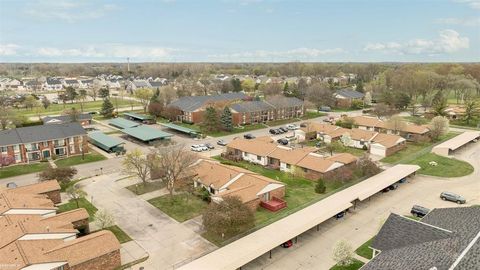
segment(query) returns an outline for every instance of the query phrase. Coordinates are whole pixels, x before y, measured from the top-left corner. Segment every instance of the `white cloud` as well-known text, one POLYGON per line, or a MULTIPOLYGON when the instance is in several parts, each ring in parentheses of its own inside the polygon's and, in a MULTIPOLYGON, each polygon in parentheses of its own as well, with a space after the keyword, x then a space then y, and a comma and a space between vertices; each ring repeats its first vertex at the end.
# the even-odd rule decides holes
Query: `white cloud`
POLYGON ((209 55, 208 58, 222 59, 226 59, 249 60, 253 59, 258 60, 271 60, 271 58, 277 58, 294 60, 299 59, 304 59, 313 58, 326 55, 335 54, 345 53, 346 51, 341 48, 326 49, 304 48, 298 48, 285 51, 271 51, 261 50, 246 52, 239 52, 227 54, 217 54, 209 55))
POLYGON ((436 23, 442 24, 453 25, 472 26, 479 26, 480 24, 480 17, 476 17, 478 18, 444 18, 438 19, 437 18, 436 23))
POLYGON ((15 44, 0 44, 0 56, 9 56, 16 55, 19 48, 19 46, 15 44))
POLYGON ((463 3, 467 4, 472 8, 476 9, 480 9, 480 0, 454 0, 454 2, 463 3))
POLYGON ((469 37, 463 37, 457 32, 450 29, 439 31, 439 36, 436 40, 415 39, 402 43, 395 42, 379 43, 369 43, 364 48, 365 51, 379 51, 387 53, 410 54, 433 54, 452 53, 460 50, 469 48, 469 37))
POLYGON ((134 59, 153 60, 163 59, 172 55, 177 49, 149 46, 135 46, 119 44, 109 44, 111 45, 92 46, 77 48, 62 48, 46 47, 40 48, 30 53, 30 55, 50 58, 73 57, 77 57, 93 59, 101 59, 124 58, 129 57, 134 59))
POLYGON ((100 5, 90 1, 57 0, 41 0, 28 3, 24 11, 28 16, 41 19, 52 20, 60 20, 72 23, 80 20, 95 19, 100 18, 119 8, 113 4, 106 4, 100 5))

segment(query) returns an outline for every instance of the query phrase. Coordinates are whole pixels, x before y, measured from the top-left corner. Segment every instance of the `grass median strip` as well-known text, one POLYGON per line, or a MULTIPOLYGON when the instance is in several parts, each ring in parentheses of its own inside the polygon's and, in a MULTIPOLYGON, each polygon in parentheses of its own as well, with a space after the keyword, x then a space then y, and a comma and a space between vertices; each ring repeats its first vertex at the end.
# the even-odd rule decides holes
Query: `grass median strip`
POLYGON ((83 155, 74 156, 62 159, 55 160, 55 164, 60 167, 64 167, 77 165, 82 164, 99 161, 108 159, 106 157, 99 153, 90 149, 89 153, 85 153, 87 154, 83 155))
POLYGON ((355 253, 358 255, 367 259, 372 259, 373 255, 373 253, 372 249, 369 248, 371 245, 374 238, 373 236, 372 238, 367 241, 355 250, 355 253))
POLYGON ((122 244, 127 242, 132 241, 132 238, 127 234, 119 227, 117 225, 113 225, 113 226, 105 228, 103 229, 111 231, 116 237, 118 241, 122 244))
POLYGON ((414 164, 421 166, 421 168, 418 173, 426 175, 436 176, 441 177, 459 177, 471 174, 474 170, 473 166, 467 162, 463 161, 453 158, 449 158, 441 156, 431 153, 426 153, 407 163, 414 164), (430 163, 435 164, 437 165, 431 165, 430 163))
POLYGON ((332 270, 356 270, 361 268, 364 264, 364 263, 356 259, 353 259, 352 263, 351 263, 348 265, 336 265, 329 269, 332 270))

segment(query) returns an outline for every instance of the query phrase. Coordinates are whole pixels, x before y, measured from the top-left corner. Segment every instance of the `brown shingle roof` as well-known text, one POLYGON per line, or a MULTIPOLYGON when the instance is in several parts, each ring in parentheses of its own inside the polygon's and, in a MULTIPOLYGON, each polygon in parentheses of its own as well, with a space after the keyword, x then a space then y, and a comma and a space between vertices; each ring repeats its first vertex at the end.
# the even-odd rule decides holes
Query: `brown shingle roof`
POLYGON ((230 184, 229 184, 226 191, 215 194, 220 197, 229 196, 239 196, 243 203, 248 202, 257 198, 257 193, 270 184, 277 184, 283 186, 285 185, 280 182, 238 167, 222 164, 214 161, 202 160, 192 167, 197 174, 197 180, 201 182, 203 185, 210 186, 211 183, 217 189, 223 186, 235 177, 237 179, 230 184))
POLYGON ((339 153, 332 156, 327 158, 327 159, 345 164, 349 164, 357 161, 359 159, 353 155, 349 153, 339 153))
POLYGON ((228 148, 237 149, 241 151, 261 156, 265 156, 275 150, 277 145, 275 144, 271 138, 260 137, 262 138, 258 138, 250 140, 238 138, 231 141, 227 146, 228 148))
POLYGON ((403 141, 405 141, 405 139, 397 135, 390 134, 378 133, 377 136, 374 137, 372 141, 373 143, 377 143, 382 145, 388 148, 392 147, 403 141))
POLYGON ((330 124, 321 123, 315 122, 308 122, 304 124, 306 124, 306 127, 302 127, 301 130, 303 130, 305 132, 314 132, 321 133, 319 132, 328 133, 332 132, 335 130, 340 128, 340 127, 330 124))
POLYGON ((54 205, 52 201, 50 200, 44 195, 28 194, 0 191, 0 215, 12 209, 49 209, 53 210, 58 209, 54 205))
POLYGON ((361 126, 373 127, 380 128, 385 128, 385 122, 375 117, 361 116, 354 116, 356 117, 352 117, 356 125, 361 126))
POLYGON ((330 160, 318 155, 314 154, 309 154, 311 155, 308 155, 297 164, 295 165, 297 166, 319 172, 324 173, 328 171, 331 167, 331 166, 335 164, 335 161, 330 160))
POLYGON ((358 140, 369 141, 377 134, 378 134, 377 132, 369 131, 356 128, 353 128, 348 132, 353 140, 358 140))
POLYGON ((44 181, 37 183, 24 186, 21 186, 13 189, 9 189, 9 191, 19 193, 20 193, 43 194, 49 192, 59 190, 61 189, 60 185, 59 185, 57 180, 47 180, 49 181, 44 181))
POLYGON ((424 125, 406 124, 405 127, 402 128, 402 131, 415 134, 424 134, 430 131, 431 130, 427 127, 429 126, 424 125))
POLYGON ((282 162, 289 164, 295 164, 297 163, 306 156, 310 153, 314 152, 317 150, 315 148, 311 147, 297 148, 293 149, 291 148, 278 146, 274 151, 269 154, 268 153, 268 157, 278 159, 282 162))
POLYGON ((62 260, 68 260, 70 267, 90 260, 99 256, 108 254, 121 248, 120 244, 113 233, 106 230, 102 230, 77 239, 65 242, 49 250, 45 254, 49 257, 62 260))

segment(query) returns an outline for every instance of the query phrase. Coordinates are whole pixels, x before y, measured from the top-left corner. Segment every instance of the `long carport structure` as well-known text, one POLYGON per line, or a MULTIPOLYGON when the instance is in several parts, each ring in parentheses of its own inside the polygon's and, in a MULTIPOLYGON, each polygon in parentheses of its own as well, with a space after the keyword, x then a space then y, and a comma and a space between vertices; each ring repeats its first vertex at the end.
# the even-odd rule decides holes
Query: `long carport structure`
POLYGON ((193 261, 179 268, 182 270, 205 270, 214 268, 220 270, 226 270, 237 269, 253 260, 277 247, 283 243, 326 221, 341 212, 353 206, 352 202, 358 200, 362 201, 398 181, 415 173, 420 167, 416 165, 409 165, 399 164, 388 169, 357 184, 336 193, 326 198, 265 227, 193 261))
POLYGON ((102 149, 108 152, 112 152, 121 151, 124 149, 123 146, 124 142, 117 138, 109 136, 101 132, 97 131, 98 132, 94 132, 88 133, 88 138, 89 142, 102 149))
POLYGON ((185 127, 178 125, 170 123, 162 123, 161 125, 170 129, 184 133, 189 135, 192 137, 194 137, 198 135, 199 133, 198 131, 185 127))
POLYGON ((125 118, 147 124, 151 124, 155 122, 152 116, 143 114, 139 114, 132 112, 125 112, 123 114, 125 118))
POLYGON ((142 141, 146 143, 149 143, 153 141, 158 140, 168 139, 173 136, 172 134, 161 131, 160 130, 145 126, 141 125, 136 127, 126 128, 122 129, 121 132, 130 136, 138 140, 142 141))
POLYGON ((465 145, 471 142, 480 138, 480 131, 467 131, 444 142, 440 144, 433 147, 432 149, 432 153, 439 155, 445 156, 449 156, 452 152, 465 145))
POLYGON ((109 125, 111 125, 120 129, 130 128, 140 126, 141 124, 136 122, 121 118, 114 118, 109 121, 109 125))

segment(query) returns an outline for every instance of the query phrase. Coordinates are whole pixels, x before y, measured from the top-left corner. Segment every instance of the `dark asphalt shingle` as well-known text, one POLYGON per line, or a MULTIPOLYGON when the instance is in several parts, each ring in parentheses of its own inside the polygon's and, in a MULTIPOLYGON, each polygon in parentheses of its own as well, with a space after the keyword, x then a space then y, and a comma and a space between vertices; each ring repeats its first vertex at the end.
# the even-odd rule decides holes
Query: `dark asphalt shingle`
POLYGON ((54 126, 48 125, 35 126, 25 127, 8 130, 0 131, 0 145, 8 145, 24 143, 40 142, 44 141, 67 138, 68 137, 86 135, 86 133, 82 126, 78 123, 66 123, 64 124, 59 124, 54 126))
POLYGON ((364 97, 364 94, 360 92, 348 89, 340 89, 340 90, 335 91, 336 95, 340 95, 344 97, 355 99, 360 99, 364 97))
POLYGON ((235 92, 233 93, 226 93, 218 95, 206 96, 193 96, 183 97, 176 100, 170 103, 167 107, 175 107, 183 111, 188 112, 192 112, 202 107, 210 102, 229 101, 239 100, 243 100, 249 97, 243 93, 239 92, 235 92))
POLYGON ((254 112, 271 110, 275 109, 275 107, 263 101, 243 101, 245 102, 241 102, 231 105, 230 107, 235 111, 240 113, 247 112, 254 112))

